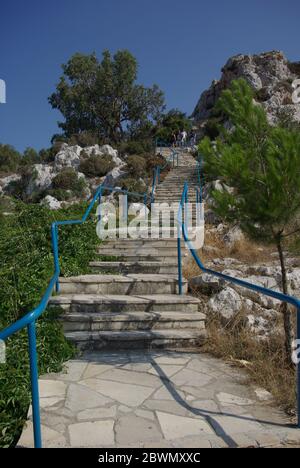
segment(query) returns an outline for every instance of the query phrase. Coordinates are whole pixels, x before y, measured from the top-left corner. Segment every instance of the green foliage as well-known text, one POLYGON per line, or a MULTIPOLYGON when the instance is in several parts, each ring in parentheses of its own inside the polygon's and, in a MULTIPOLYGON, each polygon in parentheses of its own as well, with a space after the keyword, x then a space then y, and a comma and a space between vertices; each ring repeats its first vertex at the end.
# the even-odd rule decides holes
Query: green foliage
POLYGON ((129 155, 126 161, 127 163, 127 168, 130 175, 130 176, 141 177, 146 175, 146 169, 147 163, 145 158, 141 156, 135 155, 129 155))
POLYGON ((88 55, 77 53, 63 67, 63 74, 57 87, 56 92, 51 95, 49 99, 50 104, 61 112, 65 121, 59 124, 63 131, 65 136, 79 135, 83 132, 89 132, 101 140, 116 142, 123 140, 127 133, 132 133, 132 129, 136 132, 137 128, 143 127, 147 122, 158 119, 164 106, 163 94, 156 85, 149 88, 136 84, 137 72, 137 61, 128 50, 120 50, 113 56, 105 49, 101 63, 94 54, 88 55))
POLYGON ((82 158, 79 167, 79 171, 83 173, 89 177, 101 177, 105 175, 112 170, 115 166, 111 156, 107 155, 104 155, 100 157, 94 154, 84 157, 84 154, 80 153, 82 158))
POLYGON ((226 183, 236 189, 233 194, 228 193, 214 192, 217 213, 231 222, 238 222, 245 232, 253 238, 274 242, 279 236, 287 235, 290 222, 294 218, 300 207, 300 175, 299 171, 300 161, 300 133, 281 128, 269 126, 265 112, 262 107, 253 102, 253 92, 244 80, 238 80, 232 83, 232 88, 223 92, 217 106, 229 117, 234 127, 232 132, 223 131, 223 138, 219 138, 214 146, 206 137, 199 146, 200 152, 204 155, 206 163, 206 170, 213 176, 223 178, 226 183))
POLYGON ((36 171, 31 167, 27 165, 20 166, 18 171, 21 178, 18 180, 10 182, 8 188, 6 189, 9 194, 22 201, 27 202, 38 202, 42 198, 42 194, 33 192, 29 196, 26 192, 29 182, 36 173, 36 171))
MULTIPOLYGON (((55 220, 80 218, 86 208, 85 204, 54 212, 40 206, 18 203, 14 205, 14 215, 0 217, 0 259, 1 263, 0 284, 0 329, 10 324, 37 306, 53 272, 50 236, 50 224, 55 220)), ((26 331, 22 330, 9 339, 7 345, 7 364, 0 364, 0 447, 11 446, 16 442, 24 423, 30 399, 30 390, 27 339, 26 331)), ((91 217, 89 221, 80 226, 63 226, 59 231, 60 258, 62 269, 62 274, 67 276, 87 273, 89 269, 88 264, 94 257, 96 246, 99 242, 96 233, 96 223, 91 217)), ((53 311, 43 314, 37 323, 37 341, 40 373, 61 371, 63 362, 74 354, 73 348, 65 341, 60 324, 53 320, 53 311)), ((0 208, 7 209, 6 204, 2 204, 0 208)))
POLYGON ((11 146, 9 145, 0 144, 0 172, 7 173, 16 172, 18 168, 21 161, 21 154, 17 151, 11 146))
MULTIPOLYGON (((142 181, 132 177, 124 177, 118 180, 118 185, 123 189, 140 194, 144 194, 146 189, 145 185, 142 181)), ((143 202, 143 198, 138 196, 132 195, 128 195, 128 200, 132 202, 135 201, 144 203, 143 202)))
POLYGON ((186 130, 187 132, 191 130, 192 125, 190 120, 186 116, 186 114, 182 112, 177 109, 172 109, 166 114, 162 117, 159 125, 157 126, 156 133, 156 138, 165 142, 172 143, 173 141, 173 134, 181 131, 186 130))
POLYGON ((167 169, 168 165, 166 166, 166 161, 164 157, 158 154, 148 154, 146 158, 147 167, 147 171, 150 176, 152 176, 153 172, 154 169, 158 166, 162 167, 161 168, 165 167, 165 165, 167 169))
POLYGON ((210 117, 212 118, 208 119, 206 123, 205 122, 204 131, 206 136, 213 140, 215 140, 220 134, 221 121, 220 118, 214 117, 210 117))
POLYGON ((72 168, 66 167, 54 177, 52 181, 52 185, 54 189, 71 190, 74 195, 78 196, 82 195, 83 192, 86 186, 85 180, 83 178, 79 178, 77 172, 72 168))
POLYGON ((72 193, 70 190, 66 190, 58 188, 56 189, 51 189, 47 190, 46 195, 48 195, 52 196, 58 200, 61 201, 66 201, 71 199, 72 197, 72 193))
POLYGON ((135 154, 142 155, 150 152, 154 149, 152 141, 148 139, 144 139, 142 140, 131 140, 124 142, 120 143, 118 146, 118 151, 123 155, 128 154, 130 155, 135 154))
MULTIPOLYGON (((213 195, 217 214, 228 221, 239 224, 242 229, 252 238, 276 245, 280 260, 282 291, 288 294, 288 280, 286 272, 284 253, 284 247, 287 238, 300 232, 299 212, 300 208, 300 132, 282 127, 272 127, 268 124, 266 114, 263 108, 253 100, 253 91, 243 79, 232 82, 232 88, 223 92, 217 106, 229 117, 233 126, 232 131, 228 132, 224 129, 222 138, 218 138, 214 145, 206 137, 199 146, 199 150, 205 156, 207 170, 212 174, 221 178, 234 189, 234 193, 213 191, 213 195)), ((284 302, 281 306, 284 324, 286 357, 288 363, 292 366, 292 345, 294 334, 291 311, 284 302)))
POLYGON ((34 149, 29 147, 24 151, 23 156, 21 159, 21 163, 23 166, 27 166, 40 163, 41 161, 41 159, 39 153, 34 149))
POLYGON ((53 143, 51 147, 47 149, 44 149, 40 150, 39 155, 41 162, 46 163, 50 163, 54 161, 56 154, 60 151, 61 147, 64 142, 59 140, 57 141, 53 141, 53 143))

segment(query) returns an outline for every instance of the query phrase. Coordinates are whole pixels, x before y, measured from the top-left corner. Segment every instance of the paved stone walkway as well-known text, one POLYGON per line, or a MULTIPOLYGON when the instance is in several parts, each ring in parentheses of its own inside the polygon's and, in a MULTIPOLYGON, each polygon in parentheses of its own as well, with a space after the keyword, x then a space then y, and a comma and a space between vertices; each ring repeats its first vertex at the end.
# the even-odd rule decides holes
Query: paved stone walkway
MULTIPOLYGON (((245 384, 246 376, 243 372, 205 354, 165 352, 86 353, 81 359, 69 361, 65 373, 45 375, 40 380, 43 447, 174 447, 179 448, 271 446, 300 443, 300 430, 294 428, 286 416, 272 405, 271 397, 268 392, 245 384)), ((33 447, 32 426, 30 419, 19 442, 19 446, 33 447)))

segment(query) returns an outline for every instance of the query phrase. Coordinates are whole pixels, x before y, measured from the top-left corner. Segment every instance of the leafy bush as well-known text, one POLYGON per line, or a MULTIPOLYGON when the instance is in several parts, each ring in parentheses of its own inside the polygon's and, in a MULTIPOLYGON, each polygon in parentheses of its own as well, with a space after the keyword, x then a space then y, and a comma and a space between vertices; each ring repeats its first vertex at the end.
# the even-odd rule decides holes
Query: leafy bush
MULTIPOLYGON (((37 306, 53 272, 53 265, 50 238, 50 224, 55 220, 80 218, 86 208, 86 203, 54 212, 43 207, 16 202, 13 216, 0 216, 0 259, 1 263, 0 286, 0 302, 1 306, 0 329, 4 328, 37 306)), ((7 363, 0 365, 0 386, 1 390, 0 407, 0 447, 6 447, 14 445, 18 439, 24 423, 30 400, 30 390, 27 335, 25 329, 14 335, 7 341, 7 363)), ((96 233, 96 223, 91 218, 81 226, 66 226, 60 228, 59 237, 60 257, 62 274, 67 276, 87 273, 89 269, 88 264, 94 257, 96 246, 99 242, 96 233)), ((61 370, 63 362, 74 354, 73 348, 65 341, 60 324, 53 320, 53 312, 43 314, 37 322, 37 342, 40 374, 48 372, 56 372, 61 370)))
POLYGON ((52 183, 53 189, 71 190, 75 195, 80 196, 83 192, 86 185, 84 178, 79 178, 77 172, 72 168, 65 168, 53 178, 52 183))
POLYGON ((34 192, 29 195, 26 192, 29 182, 35 172, 30 166, 24 165, 26 166, 20 166, 19 171, 21 178, 15 181, 12 181, 6 189, 9 194, 22 201, 27 202, 38 202, 43 196, 43 194, 34 192))
POLYGON ((39 154, 35 149, 28 147, 24 152, 24 153, 21 159, 21 165, 23 166, 27 166, 40 163, 41 161, 40 155, 39 154))
POLYGON ((146 167, 148 174, 152 175, 154 169, 158 166, 163 167, 166 165, 166 161, 164 157, 160 155, 149 154, 146 158, 146 162, 147 166, 146 167))
POLYGON ((50 189, 45 192, 45 195, 50 195, 60 201, 65 201, 69 200, 72 196, 72 192, 68 190, 60 189, 50 189))
POLYGON ((17 152, 13 146, 0 144, 0 171, 4 173, 16 172, 21 161, 21 155, 18 151, 17 152))
POLYGON ((161 123, 157 128, 155 137, 165 142, 172 143, 173 141, 173 135, 183 130, 190 131, 192 126, 191 121, 187 118, 186 114, 182 112, 177 109, 173 109, 163 116, 161 123))
POLYGON ((125 155, 123 154, 134 155, 144 155, 144 154, 152 151, 153 149, 153 142, 150 140, 144 139, 146 140, 132 140, 125 142, 122 143, 118 145, 118 150, 120 154, 125 155))
POLYGON ((144 157, 136 155, 129 155, 127 159, 127 167, 128 171, 131 176, 136 176, 138 177, 145 176, 147 164, 146 160, 144 157))
POLYGON ((60 150, 62 146, 63 142, 59 141, 55 141, 52 146, 52 147, 46 149, 42 149, 40 150, 39 155, 41 162, 48 163, 50 163, 54 161, 56 155, 60 150))
POLYGON ((88 156, 84 157, 84 151, 81 155, 82 157, 79 167, 79 171, 83 173, 89 177, 101 177, 105 175, 113 169, 115 165, 110 155, 104 155, 100 157, 94 154, 89 157, 88 156))
MULTIPOLYGON (((127 190, 131 192, 135 192, 138 194, 144 194, 146 190, 146 186, 142 180, 138 180, 134 178, 130 177, 124 177, 118 180, 118 185, 120 185, 122 189, 123 189, 127 190)), ((128 197, 129 201, 139 201, 143 202, 143 198, 139 197, 140 196, 129 195, 128 197)))
POLYGON ((220 129, 221 125, 220 118, 214 117, 211 118, 206 121, 204 128, 205 135, 209 137, 210 139, 215 140, 220 134, 220 129))
POLYGON ((97 144, 101 144, 103 143, 99 138, 94 132, 85 131, 78 134, 75 134, 70 137, 67 141, 69 145, 78 145, 84 148, 84 147, 93 146, 97 144))

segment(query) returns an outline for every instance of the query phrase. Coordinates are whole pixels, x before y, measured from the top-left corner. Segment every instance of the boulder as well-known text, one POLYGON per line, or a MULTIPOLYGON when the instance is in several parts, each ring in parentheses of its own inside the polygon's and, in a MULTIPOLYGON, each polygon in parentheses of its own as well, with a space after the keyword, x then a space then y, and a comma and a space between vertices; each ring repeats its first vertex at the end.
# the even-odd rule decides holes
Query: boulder
POLYGON ((118 166, 120 167, 116 167, 109 172, 105 177, 104 181, 104 185, 113 187, 120 178, 126 174, 126 170, 125 172, 122 168, 122 166, 118 166))
POLYGON ((193 113, 194 120, 198 124, 201 131, 205 127, 205 123, 213 116, 213 109, 223 90, 228 88, 233 80, 240 78, 244 78, 256 92, 256 99, 266 110, 268 119, 270 123, 275 123, 277 119, 278 110, 284 109, 291 110, 294 114, 294 120, 300 123, 300 103, 293 103, 291 98, 293 90, 291 84, 294 79, 298 78, 297 71, 297 64, 289 62, 282 52, 278 51, 271 51, 255 55, 245 55, 241 54, 231 57, 224 66, 221 71, 221 76, 219 80, 214 80, 209 88, 202 93, 193 113))
POLYGON ((30 195, 34 192, 40 192, 45 190, 49 188, 55 175, 52 166, 44 164, 35 164, 32 169, 32 175, 30 179, 26 188, 26 195, 30 195))
POLYGON ((218 292, 224 287, 225 283, 225 281, 219 278, 209 274, 205 273, 201 274, 201 275, 194 277, 189 280, 189 288, 192 290, 197 290, 204 294, 210 294, 218 292))
POLYGON ((82 149, 79 145, 72 146, 66 145, 68 144, 63 144, 59 152, 56 154, 54 162, 54 167, 56 171, 59 171, 65 167, 71 167, 75 169, 77 169, 80 163, 80 156, 82 149))
POLYGON ((105 155, 107 155, 111 157, 113 162, 116 166, 120 166, 125 164, 118 156, 118 151, 114 149, 109 145, 104 145, 102 146, 96 145, 88 147, 87 147, 83 149, 84 153, 88 155, 89 156, 93 155, 101 157, 105 155))
POLYGON ((230 228, 227 232, 223 237, 224 242, 228 245, 229 248, 233 247, 236 242, 241 241, 245 238, 243 233, 239 227, 237 226, 233 226, 235 227, 230 228))
POLYGON ((16 182, 20 180, 21 178, 22 177, 18 174, 11 174, 11 175, 4 177, 0 178, 0 194, 5 193, 9 186, 12 182, 16 182))
POLYGON ((57 210, 61 208, 62 204, 62 203, 55 198, 49 195, 46 196, 46 197, 41 200, 40 204, 50 209, 51 210, 57 210))
POLYGON ((239 294, 235 290, 228 286, 223 289, 223 290, 211 297, 208 303, 208 307, 211 311, 220 315, 223 319, 228 320, 234 317, 241 309, 243 301, 239 294))

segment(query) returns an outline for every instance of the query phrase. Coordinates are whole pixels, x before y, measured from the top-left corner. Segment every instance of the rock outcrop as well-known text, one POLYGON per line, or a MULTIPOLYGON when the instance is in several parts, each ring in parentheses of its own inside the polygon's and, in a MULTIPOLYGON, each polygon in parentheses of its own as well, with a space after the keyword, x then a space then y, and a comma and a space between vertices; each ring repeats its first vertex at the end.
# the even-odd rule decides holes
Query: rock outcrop
POLYGON ((276 51, 272 51, 256 55, 237 55, 229 59, 223 68, 221 78, 213 81, 209 89, 203 92, 194 110, 193 115, 195 121, 201 128, 212 115, 212 111, 222 91, 228 88, 233 79, 243 78, 253 87, 256 93, 256 100, 261 103, 267 112, 268 118, 270 123, 275 123, 277 119, 279 109, 284 110, 288 110, 292 112, 296 121, 300 122, 300 103, 293 103, 292 98, 293 89, 292 84, 295 79, 300 78, 300 62, 294 63, 289 62, 282 52, 276 51))
MULTIPOLYGON (((53 162, 48 163, 32 164, 27 172, 25 177, 20 174, 13 174, 0 178, 0 194, 3 195, 13 193, 15 183, 20 183, 25 196, 30 200, 33 196, 38 199, 42 198, 41 204, 55 210, 62 206, 64 202, 61 202, 47 192, 53 190, 53 179, 64 170, 70 168, 74 170, 77 176, 78 181, 84 182, 81 196, 74 196, 70 193, 67 204, 74 202, 78 202, 78 198, 86 200, 89 200, 94 190, 104 181, 106 185, 115 186, 118 179, 126 174, 124 168, 127 164, 118 156, 118 152, 109 145, 100 146, 96 145, 84 148, 78 145, 70 146, 66 144, 62 144, 59 151, 56 155, 53 162), (88 177, 80 171, 80 164, 83 159, 93 155, 100 159, 110 157, 114 167, 103 176, 95 177, 88 177)), ((70 190, 65 190, 65 192, 71 192, 70 190)))

